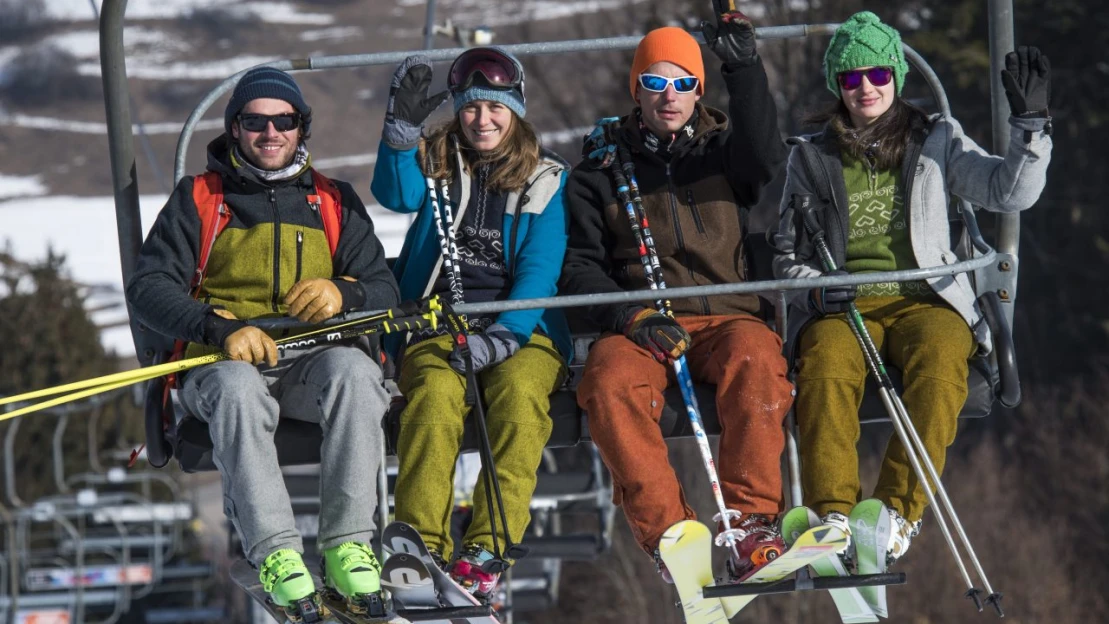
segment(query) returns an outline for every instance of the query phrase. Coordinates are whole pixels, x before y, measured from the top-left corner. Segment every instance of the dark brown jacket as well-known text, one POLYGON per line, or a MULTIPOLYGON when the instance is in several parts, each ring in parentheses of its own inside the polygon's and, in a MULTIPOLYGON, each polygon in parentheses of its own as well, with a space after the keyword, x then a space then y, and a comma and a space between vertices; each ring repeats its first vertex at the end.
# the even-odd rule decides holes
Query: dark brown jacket
MULTIPOLYGON (((693 138, 669 162, 645 147, 635 114, 623 118, 618 140, 629 150, 667 288, 746 281, 744 238, 745 212, 758 201, 761 188, 770 182, 784 162, 786 151, 777 129, 776 108, 770 95, 761 61, 749 66, 725 66, 722 73, 730 96, 729 115, 697 103, 698 121, 693 138)), ((617 198, 611 169, 599 169, 587 159, 572 170, 565 193, 570 221, 569 241, 560 284, 561 294, 580 294, 645 289, 647 284, 625 207, 617 198)), ((756 295, 730 295, 671 300, 673 312, 678 316, 757 313, 761 307, 756 295)), ((629 310, 642 304, 590 307, 589 318, 600 327, 619 331, 629 310)))

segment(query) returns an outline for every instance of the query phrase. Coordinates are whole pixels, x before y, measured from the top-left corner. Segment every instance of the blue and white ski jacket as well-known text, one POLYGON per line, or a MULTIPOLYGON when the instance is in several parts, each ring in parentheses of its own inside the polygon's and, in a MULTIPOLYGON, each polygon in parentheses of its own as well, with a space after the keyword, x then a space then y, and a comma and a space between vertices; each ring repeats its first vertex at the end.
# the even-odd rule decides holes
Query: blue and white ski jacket
MULTIPOLYGON (((567 242, 567 222, 563 199, 563 191, 569 166, 557 156, 544 150, 538 165, 522 189, 508 194, 502 229, 505 254, 504 261, 510 284, 509 300, 549 297, 556 294, 567 242)), ((426 181, 417 159, 417 148, 399 149, 381 141, 370 191, 380 204, 391 211, 416 215, 393 270, 399 284, 402 301, 415 299, 429 295, 443 262, 435 225, 435 217, 426 181)), ((561 310, 532 309, 501 312, 495 321, 512 331, 521 345, 526 344, 536 329, 549 336, 567 361, 572 357, 572 342, 568 325, 561 310)), ((458 227, 469 202, 471 181, 459 157, 456 178, 451 181, 449 192, 454 212, 454 228, 458 227)))

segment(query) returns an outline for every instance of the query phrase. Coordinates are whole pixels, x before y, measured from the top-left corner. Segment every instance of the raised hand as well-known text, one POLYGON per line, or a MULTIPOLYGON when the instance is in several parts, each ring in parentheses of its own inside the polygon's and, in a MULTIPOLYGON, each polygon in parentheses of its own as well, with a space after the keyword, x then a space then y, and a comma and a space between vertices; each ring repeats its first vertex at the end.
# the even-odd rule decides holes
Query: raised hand
POLYGON ((391 83, 383 133, 383 137, 388 144, 400 147, 408 147, 418 142, 424 121, 448 98, 448 90, 433 94, 428 93, 432 78, 432 68, 428 57, 421 55, 413 55, 405 59, 395 70, 391 83))
POLYGON ((729 11, 719 15, 716 23, 702 21, 702 32, 705 38, 707 46, 726 64, 751 65, 757 59, 755 30, 750 18, 738 11, 729 11))
POLYGON ((1041 53, 1038 48, 1031 46, 1021 46, 1006 55, 1005 68, 1001 72, 1002 81, 1010 106, 1012 115, 1027 117, 1047 117, 1050 97, 1050 64, 1047 56, 1041 53))

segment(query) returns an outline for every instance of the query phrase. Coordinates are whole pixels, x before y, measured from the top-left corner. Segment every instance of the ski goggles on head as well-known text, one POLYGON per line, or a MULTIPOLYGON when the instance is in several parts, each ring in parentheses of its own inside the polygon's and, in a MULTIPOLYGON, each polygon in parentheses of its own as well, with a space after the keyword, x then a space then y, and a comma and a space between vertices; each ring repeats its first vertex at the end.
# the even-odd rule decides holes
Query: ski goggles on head
POLYGON ((669 78, 654 74, 643 73, 639 75, 639 83, 641 87, 648 91, 660 93, 665 91, 668 86, 672 84, 676 93, 688 93, 696 91, 699 85, 699 79, 695 76, 685 76, 673 78, 669 78))
POLYGON ((848 91, 854 90, 860 87, 864 76, 867 78, 872 85, 878 87, 888 85, 893 78, 893 68, 889 67, 872 67, 865 69, 859 69, 841 72, 837 76, 838 83, 843 90, 848 91))
POLYGON ((457 93, 470 88, 479 79, 484 85, 496 89, 507 89, 521 88, 523 81, 523 70, 517 61, 504 53, 492 48, 473 48, 458 56, 452 64, 448 74, 448 87, 451 92, 457 93))
POLYGON ((281 132, 286 132, 299 128, 302 120, 300 113, 286 113, 274 115, 267 115, 251 113, 245 113, 238 116, 238 120, 241 128, 247 131, 254 132, 264 132, 268 124, 272 123, 276 131, 281 132))

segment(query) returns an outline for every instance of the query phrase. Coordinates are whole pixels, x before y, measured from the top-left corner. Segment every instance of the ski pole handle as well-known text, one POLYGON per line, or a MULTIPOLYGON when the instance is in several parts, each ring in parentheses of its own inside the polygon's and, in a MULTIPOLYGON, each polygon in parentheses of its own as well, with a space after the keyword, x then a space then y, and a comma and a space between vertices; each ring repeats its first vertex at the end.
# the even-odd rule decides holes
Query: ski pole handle
POLYGON ((805 228, 811 237, 816 238, 823 238, 824 234, 823 230, 815 214, 815 210, 812 207, 812 195, 807 193, 802 194, 794 194, 791 199, 795 209, 801 213, 805 228))

